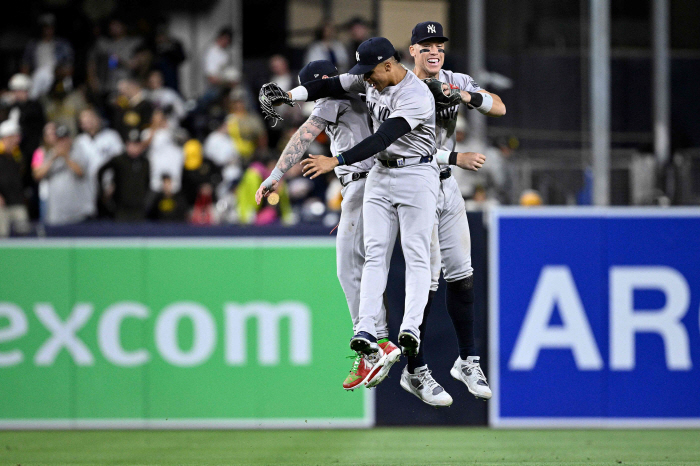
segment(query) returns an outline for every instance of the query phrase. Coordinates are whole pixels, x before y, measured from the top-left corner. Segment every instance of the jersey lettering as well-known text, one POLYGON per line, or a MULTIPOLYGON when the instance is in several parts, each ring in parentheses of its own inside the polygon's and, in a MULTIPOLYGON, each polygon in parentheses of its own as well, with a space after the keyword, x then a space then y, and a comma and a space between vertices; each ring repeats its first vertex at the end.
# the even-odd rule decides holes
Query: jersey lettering
POLYGON ((390 112, 389 108, 381 106, 377 106, 375 102, 367 102, 367 106, 369 111, 377 121, 381 122, 385 121, 391 112, 390 112))

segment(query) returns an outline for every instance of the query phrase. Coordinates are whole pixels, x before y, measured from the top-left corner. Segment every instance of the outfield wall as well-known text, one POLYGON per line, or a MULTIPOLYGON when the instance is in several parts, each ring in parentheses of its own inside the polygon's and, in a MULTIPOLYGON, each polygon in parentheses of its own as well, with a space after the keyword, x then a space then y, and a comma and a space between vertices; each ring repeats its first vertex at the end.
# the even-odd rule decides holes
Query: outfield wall
POLYGON ((336 279, 334 238, 248 239, 79 239, 15 240, 0 243, 0 428, 189 428, 366 427, 374 425, 374 395, 368 389, 346 394, 339 386, 349 367, 347 343, 349 319, 344 297, 336 279))
MULTIPOLYGON (((444 285, 439 290, 430 319, 430 334, 423 339, 434 374, 456 398, 450 410, 434 410, 401 389, 398 383, 404 361, 396 365, 388 379, 376 389, 345 392, 340 386, 352 363, 347 345, 352 332, 347 306, 336 277, 335 240, 324 227, 308 225, 297 228, 201 227, 174 225, 93 223, 85 225, 47 228, 50 238, 0 241, 0 428, 321 428, 368 427, 374 425, 486 425, 486 403, 476 401, 448 373, 456 354, 456 339, 444 305, 444 285)), ((481 214, 470 214, 475 252, 477 299, 477 345, 486 353, 486 238, 481 214)), ((398 241, 392 260, 387 297, 391 335, 395 340, 402 316, 405 266, 398 241)))

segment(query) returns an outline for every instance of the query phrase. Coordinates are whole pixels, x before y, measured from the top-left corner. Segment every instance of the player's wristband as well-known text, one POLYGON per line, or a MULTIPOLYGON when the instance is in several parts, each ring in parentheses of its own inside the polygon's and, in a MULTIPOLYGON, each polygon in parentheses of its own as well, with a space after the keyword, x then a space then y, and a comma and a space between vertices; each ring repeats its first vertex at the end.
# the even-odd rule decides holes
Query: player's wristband
POLYGON ((342 154, 343 153, 339 153, 336 157, 337 160, 339 165, 346 165, 345 160, 342 154))
POLYGON ((449 161, 450 151, 448 150, 438 150, 435 155, 435 159, 438 165, 449 165, 449 161))
POLYGON ((436 162, 440 165, 457 165, 457 152, 453 151, 445 150, 438 150, 435 155, 436 162))
POLYGON ((491 109, 493 105, 493 99, 491 95, 487 93, 475 92, 469 92, 471 99, 469 105, 474 108, 478 111, 483 114, 487 114, 491 109))
POLYGON ((308 90, 303 86, 299 86, 289 91, 291 95, 291 99, 295 101, 306 101, 308 98, 308 90))
POLYGON ((458 153, 454 151, 452 151, 449 156, 449 165, 457 165, 457 157, 458 153))
POLYGON ((270 178, 275 179, 273 180, 278 181, 283 177, 284 173, 279 168, 275 167, 271 173, 270 176, 270 178))

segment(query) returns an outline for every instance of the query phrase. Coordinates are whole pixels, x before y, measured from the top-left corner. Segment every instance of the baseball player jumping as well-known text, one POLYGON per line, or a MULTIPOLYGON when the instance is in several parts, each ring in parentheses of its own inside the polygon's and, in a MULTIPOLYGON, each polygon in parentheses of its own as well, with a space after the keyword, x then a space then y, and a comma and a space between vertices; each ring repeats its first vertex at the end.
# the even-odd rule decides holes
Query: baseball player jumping
POLYGON ((377 341, 377 325, 383 312, 382 299, 387 283, 388 268, 394 242, 399 228, 406 265, 406 291, 405 310, 398 341, 405 354, 416 354, 420 344, 419 328, 427 301, 431 278, 429 258, 431 234, 435 223, 439 182, 439 172, 435 158, 435 99, 427 86, 398 62, 395 49, 387 39, 379 37, 362 42, 356 53, 358 63, 348 73, 337 77, 312 81, 283 95, 270 84, 266 97, 272 105, 330 97, 340 97, 349 92, 366 94, 366 101, 376 132, 349 150, 330 158, 313 156, 302 162, 306 176, 316 177, 341 165, 349 165, 376 155, 377 162, 371 169, 366 182, 363 209, 365 259, 360 288, 359 323, 349 345, 354 351, 369 354, 380 351, 377 341))
MULTIPOLYGON (((324 129, 331 140, 331 154, 341 154, 372 135, 369 125, 369 116, 364 103, 357 94, 346 94, 336 98, 322 98, 317 100, 310 116, 289 141, 272 173, 261 185, 256 194, 258 204, 274 190, 285 172, 302 159, 309 145, 324 129)), ((338 228, 336 252, 338 278, 345 295, 355 331, 359 322, 360 292, 360 282, 365 256, 363 237, 363 223, 362 208, 366 179, 371 168, 374 164, 374 156, 352 164, 335 167, 335 172, 342 186, 341 216, 338 228)), ((388 368, 401 356, 398 347, 389 341, 385 312, 381 312, 376 325, 377 342, 382 351, 369 354, 357 353, 349 374, 343 383, 343 389, 352 390, 376 377, 384 367, 388 368)), ((303 86, 316 79, 327 79, 338 74, 334 65, 328 60, 311 61, 299 72, 299 83, 303 86)))
MULTIPOLYGON (((454 160, 447 160, 440 173, 437 234, 439 241, 433 241, 431 255, 432 281, 420 331, 424 335, 432 300, 436 291, 441 267, 447 284, 446 305, 457 335, 459 354, 450 372, 454 378, 465 383, 470 393, 481 399, 490 399, 492 393, 480 366, 474 339, 474 299, 470 233, 463 200, 457 183, 451 175, 450 165, 454 165, 454 160)), ((445 54, 444 43, 449 39, 443 35, 442 25, 434 20, 417 24, 412 32, 410 52, 415 62, 414 74, 425 81, 434 93, 442 91, 443 82, 450 84, 451 92, 459 95, 463 103, 485 115, 499 117, 506 113, 505 106, 499 97, 482 89, 470 76, 442 69, 445 54)), ((428 404, 435 406, 449 406, 452 402, 451 397, 432 377, 425 361, 422 346, 416 355, 408 357, 408 363, 402 373, 401 386, 428 404)), ((455 145, 455 130, 459 105, 436 112, 436 137, 438 149, 452 151, 455 145)))

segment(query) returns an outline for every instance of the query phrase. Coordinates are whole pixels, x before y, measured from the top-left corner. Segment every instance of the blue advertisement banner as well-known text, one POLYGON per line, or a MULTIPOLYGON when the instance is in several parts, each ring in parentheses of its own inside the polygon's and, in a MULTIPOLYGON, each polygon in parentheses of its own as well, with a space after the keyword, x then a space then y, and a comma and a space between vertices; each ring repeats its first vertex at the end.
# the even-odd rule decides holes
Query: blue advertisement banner
POLYGON ((497 427, 596 427, 700 427, 700 209, 550 208, 531 210, 504 208, 492 212, 490 246, 490 379, 495 393, 490 405, 490 423, 497 427))

